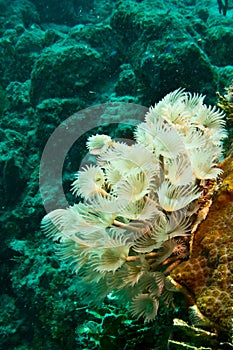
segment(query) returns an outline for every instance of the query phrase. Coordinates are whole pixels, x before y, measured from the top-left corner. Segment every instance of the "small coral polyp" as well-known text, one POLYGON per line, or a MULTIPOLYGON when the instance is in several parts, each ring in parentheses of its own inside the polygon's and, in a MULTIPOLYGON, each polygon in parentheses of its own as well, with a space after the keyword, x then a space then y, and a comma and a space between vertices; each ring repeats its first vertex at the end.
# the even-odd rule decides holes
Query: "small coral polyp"
MULTIPOLYGON (((88 139, 87 146, 89 151, 96 159, 95 163, 87 165, 77 173, 72 189, 73 193, 81 198, 79 203, 65 209, 58 209, 46 215, 42 222, 42 229, 54 238, 58 243, 60 257, 69 260, 80 279, 80 292, 85 302, 93 302, 100 305, 110 292, 115 294, 120 302, 126 304, 134 317, 150 321, 155 318, 161 299, 168 305, 172 300, 173 288, 167 278, 173 268, 188 257, 189 238, 200 219, 199 211, 203 214, 203 208, 208 208, 210 197, 222 171, 217 165, 222 152, 222 141, 226 136, 224 114, 216 109, 205 105, 203 95, 191 94, 179 89, 167 95, 157 104, 149 109, 144 121, 135 129, 135 143, 131 145, 115 141, 106 135, 93 135, 88 139)), ((204 304, 198 299, 209 280, 209 273, 216 267, 208 266, 208 255, 197 254, 185 263, 193 273, 197 302, 204 304)), ((185 284, 190 275, 187 271, 179 270, 179 265, 173 279, 180 274, 179 282, 185 284)), ((213 225, 209 225, 202 234, 204 238, 213 225)), ((187 286, 190 290, 194 287, 191 280, 187 286)))
POLYGON ((218 102, 218 106, 226 113, 227 119, 231 120, 232 122, 233 116, 233 79, 231 84, 227 89, 227 94, 226 94, 223 96, 222 96, 218 93, 219 100, 218 102))

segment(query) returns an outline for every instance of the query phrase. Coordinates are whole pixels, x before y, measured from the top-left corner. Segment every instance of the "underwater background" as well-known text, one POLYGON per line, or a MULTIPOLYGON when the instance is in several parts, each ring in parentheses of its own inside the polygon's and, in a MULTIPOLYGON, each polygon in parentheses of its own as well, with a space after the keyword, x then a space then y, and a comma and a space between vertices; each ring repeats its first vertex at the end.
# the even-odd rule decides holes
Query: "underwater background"
MULTIPOLYGON (((0 195, 1 255, 0 276, 1 280, 0 317, 0 349, 28 350, 95 349, 148 349, 186 349, 189 343, 190 349, 232 349, 229 339, 223 345, 210 344, 205 335, 201 338, 176 332, 173 327, 174 316, 188 322, 188 314, 182 297, 177 297, 175 308, 167 309, 162 307, 154 323, 145 324, 140 320, 133 320, 124 308, 120 309, 110 297, 100 309, 83 306, 77 293, 78 281, 65 262, 60 262, 54 251, 54 243, 40 231, 40 222, 45 213, 39 189, 39 168, 41 156, 47 140, 60 123, 76 112, 94 105, 116 102, 127 102, 149 107, 168 93, 180 87, 188 91, 206 95, 205 103, 217 105, 217 91, 224 95, 224 88, 229 86, 233 78, 233 3, 213 0, 169 0, 165 1, 149 0, 140 1, 82 0, 0 0, 0 159, 0 195), (167 345, 170 337, 176 338, 181 345, 167 345)), ((69 201, 74 201, 69 193, 73 173, 77 170, 79 161, 85 154, 86 135, 76 143, 66 162, 63 177, 63 185, 69 201)), ((108 120, 105 115, 101 121, 105 126, 96 130, 118 137, 132 137, 133 129, 119 125, 113 130, 108 125, 108 120)), ((229 138, 232 142, 232 127, 229 122, 229 138)))

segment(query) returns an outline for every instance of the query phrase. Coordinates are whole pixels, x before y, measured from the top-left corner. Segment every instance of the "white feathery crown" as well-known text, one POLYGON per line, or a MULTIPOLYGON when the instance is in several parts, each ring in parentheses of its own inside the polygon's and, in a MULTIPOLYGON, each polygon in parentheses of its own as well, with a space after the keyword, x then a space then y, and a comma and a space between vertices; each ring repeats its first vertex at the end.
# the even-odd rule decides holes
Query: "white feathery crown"
POLYGON ((156 316, 160 298, 166 288, 164 273, 160 271, 161 263, 178 253, 176 247, 185 243, 179 242, 190 234, 193 219, 194 207, 198 205, 198 199, 202 193, 201 180, 216 180, 221 172, 217 165, 222 153, 222 141, 226 136, 224 114, 216 109, 204 105, 204 95, 186 93, 182 88, 167 95, 158 103, 151 107, 145 117, 145 121, 138 125, 135 131, 135 144, 130 146, 124 143, 116 142, 106 135, 92 135, 87 142, 87 147, 91 154, 96 156, 96 163, 85 167, 78 172, 72 186, 73 194, 80 197, 80 202, 66 209, 58 209, 46 215, 41 222, 43 230, 58 241, 60 257, 69 260, 75 272, 80 275, 83 293, 91 291, 93 283, 97 285, 93 299, 98 299, 98 304, 113 290, 120 299, 130 304, 129 310, 135 318, 144 317, 145 321, 152 321, 156 316))

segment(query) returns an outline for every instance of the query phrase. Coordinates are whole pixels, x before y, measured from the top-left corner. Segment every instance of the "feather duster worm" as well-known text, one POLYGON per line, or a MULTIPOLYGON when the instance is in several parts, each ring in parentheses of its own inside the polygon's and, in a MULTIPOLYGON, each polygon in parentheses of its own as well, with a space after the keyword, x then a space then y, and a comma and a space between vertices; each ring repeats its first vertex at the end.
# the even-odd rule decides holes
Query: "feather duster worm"
POLYGON ((87 146, 91 154, 97 157, 95 165, 91 165, 80 170, 72 187, 73 194, 83 198, 80 202, 65 210, 57 210, 46 215, 42 221, 42 229, 48 234, 58 241, 58 252, 60 257, 69 260, 75 272, 79 274, 81 281, 81 293, 89 296, 90 303, 103 301, 109 292, 114 292, 120 301, 130 305, 129 309, 136 318, 142 317, 147 321, 153 320, 156 316, 161 298, 167 303, 172 300, 169 284, 166 279, 173 267, 187 257, 187 238, 190 234, 198 211, 207 197, 204 184, 208 181, 216 182, 222 171, 216 166, 222 151, 222 139, 226 137, 224 115, 214 108, 208 107, 203 103, 204 97, 197 94, 192 95, 179 89, 164 97, 159 103, 149 109, 144 121, 135 130, 135 143, 131 146, 113 140, 107 135, 93 135, 88 139, 87 146), (95 296, 90 292, 95 284, 95 296))

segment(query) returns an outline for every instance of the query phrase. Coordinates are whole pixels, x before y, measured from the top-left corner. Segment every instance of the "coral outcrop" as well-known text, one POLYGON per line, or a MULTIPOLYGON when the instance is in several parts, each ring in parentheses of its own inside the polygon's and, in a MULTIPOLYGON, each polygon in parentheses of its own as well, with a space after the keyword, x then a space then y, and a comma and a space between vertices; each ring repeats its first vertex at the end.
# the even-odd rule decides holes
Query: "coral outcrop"
POLYGON ((172 271, 171 277, 180 284, 186 287, 189 292, 193 295, 195 303, 203 315, 207 317, 215 328, 228 333, 232 333, 233 313, 233 291, 232 287, 233 279, 232 275, 233 269, 233 220, 233 154, 220 165, 224 172, 222 184, 215 197, 211 206, 206 220, 202 222, 198 229, 193 235, 191 254, 189 260, 182 263, 172 271))

